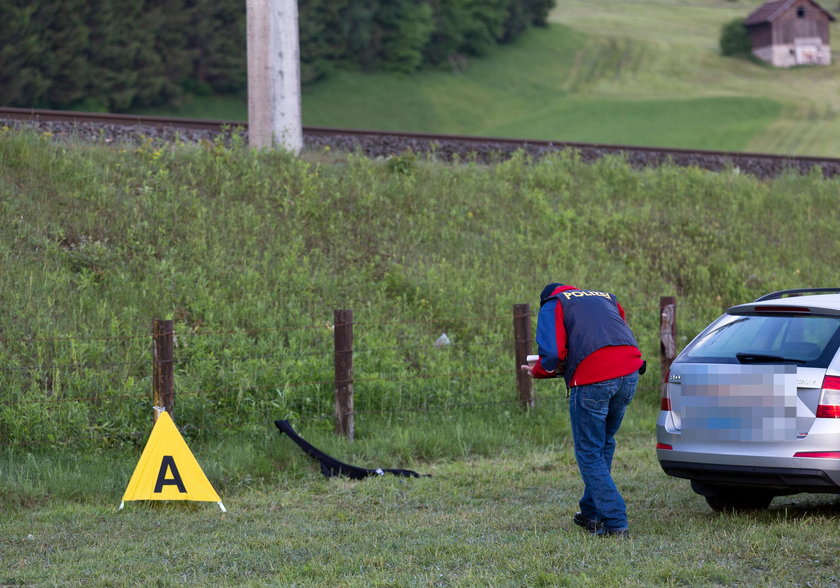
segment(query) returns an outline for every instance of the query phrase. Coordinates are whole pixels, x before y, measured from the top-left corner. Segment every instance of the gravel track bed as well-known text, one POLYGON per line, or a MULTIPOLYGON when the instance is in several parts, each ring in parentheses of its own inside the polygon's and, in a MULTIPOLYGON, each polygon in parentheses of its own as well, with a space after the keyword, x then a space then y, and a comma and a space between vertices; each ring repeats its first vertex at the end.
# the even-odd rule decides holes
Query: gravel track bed
MULTIPOLYGON (((574 144, 555 144, 449 138, 424 139, 412 136, 356 133, 351 134, 315 132, 304 131, 304 149, 322 150, 326 147, 339 152, 361 152, 370 157, 391 157, 411 151, 419 155, 431 155, 442 161, 476 161, 480 163, 490 163, 504 160, 520 149, 537 159, 550 152, 571 148, 576 149, 584 162, 591 162, 605 155, 623 153, 630 165, 635 168, 655 167, 670 162, 680 166, 692 166, 714 171, 731 170, 736 173, 751 174, 761 178, 771 178, 791 170, 804 174, 810 173, 814 167, 821 168, 823 175, 829 177, 840 175, 840 160, 827 158, 780 157, 772 155, 725 153, 596 145, 574 144)), ((0 118, 0 127, 29 128, 48 135, 56 141, 88 142, 132 147, 144 144, 158 144, 180 141, 186 143, 213 142, 221 133, 224 141, 229 141, 232 134, 239 133, 247 140, 247 131, 241 128, 218 131, 190 129, 136 124, 131 126, 97 123, 42 121, 26 121, 0 118)))

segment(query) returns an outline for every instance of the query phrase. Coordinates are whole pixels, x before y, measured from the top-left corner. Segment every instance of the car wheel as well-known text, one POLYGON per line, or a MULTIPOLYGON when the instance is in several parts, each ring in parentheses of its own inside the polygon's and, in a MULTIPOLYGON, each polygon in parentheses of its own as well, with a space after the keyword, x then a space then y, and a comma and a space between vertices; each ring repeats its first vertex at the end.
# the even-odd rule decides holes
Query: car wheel
POLYGON ((692 480, 692 489, 698 494, 703 495, 710 507, 717 512, 731 512, 767 509, 776 494, 748 487, 739 487, 717 486, 705 484, 692 480))
POLYGON ((767 508, 773 500, 774 496, 769 494, 761 493, 757 493, 752 495, 741 495, 725 494, 714 496, 706 496, 705 498, 710 507, 717 512, 731 512, 755 510, 762 510, 767 508))

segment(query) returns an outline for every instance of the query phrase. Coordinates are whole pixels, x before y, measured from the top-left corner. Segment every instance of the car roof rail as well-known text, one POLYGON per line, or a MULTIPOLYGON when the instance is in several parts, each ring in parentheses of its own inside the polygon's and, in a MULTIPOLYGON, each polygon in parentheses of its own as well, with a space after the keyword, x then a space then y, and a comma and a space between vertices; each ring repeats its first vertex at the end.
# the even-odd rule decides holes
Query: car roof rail
POLYGON ((806 288, 782 290, 766 294, 756 299, 754 302, 759 302, 764 301, 804 295, 840 293, 840 287, 830 287, 828 288, 806 288))

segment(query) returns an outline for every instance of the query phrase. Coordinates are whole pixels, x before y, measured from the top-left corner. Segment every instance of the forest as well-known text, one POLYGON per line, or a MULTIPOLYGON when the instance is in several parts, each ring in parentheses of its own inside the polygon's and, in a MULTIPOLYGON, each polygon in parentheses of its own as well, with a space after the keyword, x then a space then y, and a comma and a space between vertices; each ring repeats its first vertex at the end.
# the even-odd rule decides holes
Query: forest
MULTIPOLYGON (((0 0, 0 71, 0 104, 8 106, 119 112, 141 107, 176 104, 187 95, 242 94, 247 86, 246 4, 240 0, 0 0)), ((448 67, 461 56, 480 56, 496 45, 511 42, 531 26, 545 26, 554 0, 299 0, 299 26, 302 84, 311 84, 338 70, 387 71, 410 73, 426 67, 448 67)))

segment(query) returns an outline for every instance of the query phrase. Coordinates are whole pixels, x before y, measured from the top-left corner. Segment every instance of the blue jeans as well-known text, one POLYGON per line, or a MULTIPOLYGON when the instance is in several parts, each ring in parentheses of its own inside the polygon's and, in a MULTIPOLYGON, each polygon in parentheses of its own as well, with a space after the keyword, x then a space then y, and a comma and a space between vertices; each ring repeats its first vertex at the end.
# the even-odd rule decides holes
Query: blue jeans
POLYGON ((579 502, 581 514, 587 518, 600 521, 606 529, 620 530, 629 528, 625 503, 611 476, 611 466, 616 444, 614 437, 620 426, 627 407, 634 397, 638 380, 638 373, 634 372, 626 376, 592 384, 573 387, 570 393, 570 414, 575 456, 585 487, 583 495, 579 502))

